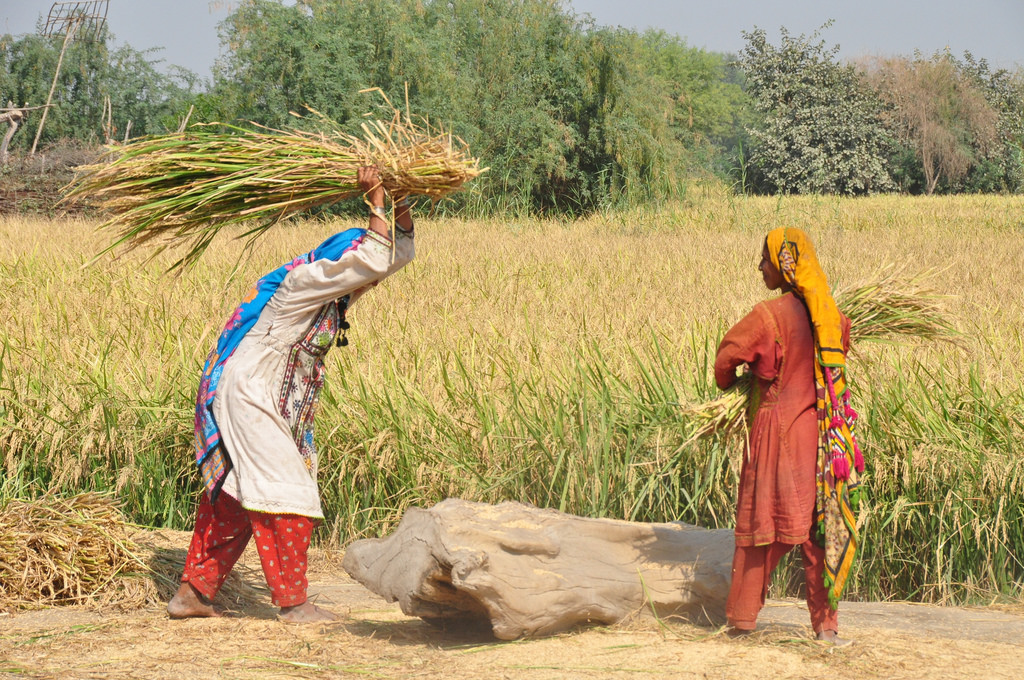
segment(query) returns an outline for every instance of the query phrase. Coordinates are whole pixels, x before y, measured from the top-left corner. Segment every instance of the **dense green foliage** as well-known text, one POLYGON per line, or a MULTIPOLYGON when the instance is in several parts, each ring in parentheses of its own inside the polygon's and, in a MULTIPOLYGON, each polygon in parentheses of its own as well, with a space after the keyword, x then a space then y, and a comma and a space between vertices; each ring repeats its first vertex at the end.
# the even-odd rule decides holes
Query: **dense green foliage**
POLYGON ((291 7, 261 0, 244 4, 224 25, 224 37, 231 50, 216 87, 235 116, 272 126, 286 124, 289 112, 313 108, 341 122, 356 123, 379 97, 359 90, 377 86, 401 109, 407 100, 413 114, 443 122, 492 169, 477 185, 475 200, 513 212, 547 210, 576 213, 623 201, 631 203, 654 196, 678 195, 686 178, 697 173, 716 152, 714 142, 728 134, 740 89, 721 80, 725 58, 687 47, 680 39, 663 33, 604 29, 571 14, 553 0, 466 1, 457 3, 390 0, 369 6, 362 3, 313 0, 291 7))
MULTIPOLYGON (((152 53, 108 48, 110 37, 70 44, 43 137, 44 146, 63 139, 104 142, 103 113, 108 100, 112 116, 109 138, 135 136, 173 131, 187 115, 191 122, 249 122, 272 127, 304 123, 290 114, 317 110, 353 131, 367 114, 380 113, 386 102, 443 125, 465 140, 491 171, 443 208, 479 214, 557 213, 570 216, 657 199, 683 197, 694 182, 715 177, 739 191, 772 193, 1017 192, 1024 190, 1024 76, 967 55, 960 61, 947 53, 853 65, 837 61, 838 47, 829 47, 817 35, 792 37, 783 27, 780 45, 770 45, 764 30, 753 28, 739 57, 707 52, 661 31, 601 27, 560 0, 384 0, 371 4, 346 0, 306 0, 286 5, 278 0, 244 0, 220 25, 223 55, 209 83, 175 66, 163 71, 152 53)), ((36 107, 45 102, 61 47, 61 38, 0 36, 0 100, 36 107)), ((16 152, 30 148, 40 113, 35 111, 12 142, 16 152)))
POLYGON ((897 189, 908 193, 1018 192, 1024 189, 1022 155, 1024 136, 1024 71, 992 70, 985 60, 977 60, 968 52, 961 61, 946 51, 927 57, 877 59, 854 65, 837 62, 838 45, 829 49, 817 35, 792 37, 783 27, 780 46, 770 45, 762 28, 744 34, 748 42, 739 60, 746 77, 746 89, 762 119, 748 130, 752 137, 750 181, 765 192, 863 194, 897 189))
POLYGON ((747 77, 748 89, 757 110, 763 114, 762 126, 751 131, 756 141, 752 161, 762 175, 768 192, 859 194, 891 190, 895 186, 886 168, 885 159, 889 152, 890 141, 878 116, 879 105, 863 85, 853 67, 838 64, 835 57, 839 47, 827 49, 823 41, 813 42, 814 37, 792 37, 783 29, 781 46, 776 47, 768 43, 764 30, 758 29, 745 34, 747 44, 742 55, 742 65, 747 77))
MULTIPOLYGON (((194 75, 182 69, 174 68, 171 75, 162 74, 153 55, 124 46, 111 50, 106 46, 112 37, 105 32, 97 42, 73 41, 69 43, 58 77, 53 99, 39 142, 42 147, 67 139, 95 143, 104 143, 104 110, 108 100, 112 118, 108 131, 115 140, 129 133, 133 136, 163 133, 178 127, 177 110, 188 107, 187 101, 194 96, 199 83, 194 75)), ((62 37, 22 36, 17 38, 6 35, 0 37, 0 99, 5 107, 8 101, 17 106, 35 107, 44 105, 53 81, 63 42, 62 37)), ((22 131, 12 139, 11 149, 29 149, 35 139, 40 117, 36 110, 29 116, 22 131)))

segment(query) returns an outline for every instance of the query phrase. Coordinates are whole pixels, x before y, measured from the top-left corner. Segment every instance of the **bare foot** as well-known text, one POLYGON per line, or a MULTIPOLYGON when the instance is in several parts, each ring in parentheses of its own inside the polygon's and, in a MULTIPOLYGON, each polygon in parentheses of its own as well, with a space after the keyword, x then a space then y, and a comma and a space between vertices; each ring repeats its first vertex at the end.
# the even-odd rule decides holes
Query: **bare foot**
POLYGON ((222 617, 221 611, 213 606, 209 601, 188 583, 182 583, 178 590, 169 602, 167 608, 168 615, 172 619, 180 619, 198 617, 222 617))
POLYGON ((290 623, 309 623, 335 621, 339 618, 335 614, 325 609, 319 607, 308 601, 301 604, 289 607, 282 607, 278 616, 280 620, 290 623))
POLYGON ((840 638, 835 630, 822 630, 817 634, 816 639, 819 641, 830 643, 835 646, 840 647, 847 646, 853 643, 853 640, 840 638))

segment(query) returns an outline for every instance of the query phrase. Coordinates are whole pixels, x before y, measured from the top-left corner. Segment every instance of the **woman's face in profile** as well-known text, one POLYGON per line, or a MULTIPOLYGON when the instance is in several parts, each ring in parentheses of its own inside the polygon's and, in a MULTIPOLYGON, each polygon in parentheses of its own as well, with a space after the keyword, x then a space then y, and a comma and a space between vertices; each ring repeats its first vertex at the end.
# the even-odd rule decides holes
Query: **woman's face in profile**
POLYGON ((781 273, 772 262, 767 244, 765 244, 762 251, 762 256, 758 268, 760 271, 766 287, 770 290, 777 290, 785 285, 785 279, 781 273))

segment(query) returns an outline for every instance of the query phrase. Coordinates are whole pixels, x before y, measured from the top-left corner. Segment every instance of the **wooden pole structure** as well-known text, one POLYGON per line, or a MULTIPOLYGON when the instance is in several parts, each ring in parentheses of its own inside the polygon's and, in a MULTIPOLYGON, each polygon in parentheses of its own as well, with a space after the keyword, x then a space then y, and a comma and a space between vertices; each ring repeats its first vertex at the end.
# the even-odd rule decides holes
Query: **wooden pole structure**
POLYGON ((79 23, 75 22, 70 25, 66 33, 49 93, 30 152, 30 156, 34 156, 46 119, 62 66, 63 59, 68 45, 72 39, 79 23))
POLYGON ((47 100, 29 155, 34 156, 43 130, 62 67, 63 60, 68 46, 84 25, 84 40, 95 40, 100 37, 105 24, 109 0, 85 0, 70 2, 55 2, 52 6, 48 17, 44 34, 50 37, 62 29, 64 33, 64 40, 47 100))

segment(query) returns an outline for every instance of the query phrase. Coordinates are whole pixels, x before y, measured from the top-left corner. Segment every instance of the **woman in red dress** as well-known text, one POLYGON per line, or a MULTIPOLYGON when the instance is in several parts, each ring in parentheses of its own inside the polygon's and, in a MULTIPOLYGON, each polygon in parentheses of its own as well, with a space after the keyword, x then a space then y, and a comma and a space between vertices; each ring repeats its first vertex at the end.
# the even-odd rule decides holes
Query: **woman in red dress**
POLYGON ((732 583, 725 611, 734 635, 754 631, 758 614, 763 606, 772 573, 781 558, 796 545, 801 549, 807 587, 807 601, 814 632, 820 640, 839 642, 836 605, 855 553, 857 534, 849 498, 857 489, 857 474, 863 465, 850 432, 856 415, 849 408, 844 376, 845 355, 849 345, 850 321, 837 310, 808 236, 798 229, 776 229, 767 236, 759 266, 766 288, 783 292, 779 297, 761 303, 725 334, 716 356, 715 375, 718 386, 725 390, 737 380, 736 369, 746 364, 752 377, 750 434, 739 482, 732 583))

